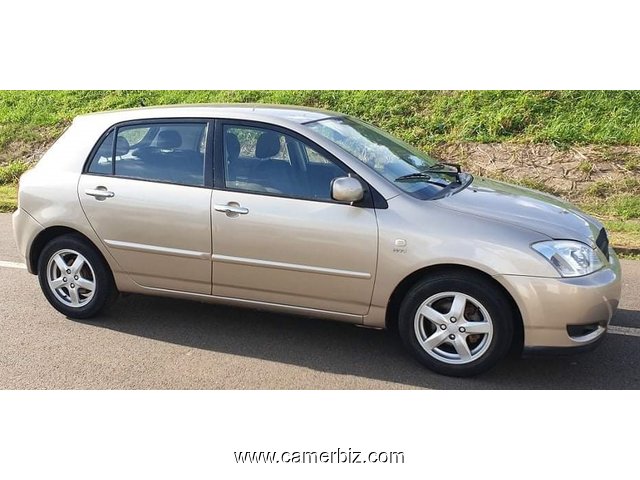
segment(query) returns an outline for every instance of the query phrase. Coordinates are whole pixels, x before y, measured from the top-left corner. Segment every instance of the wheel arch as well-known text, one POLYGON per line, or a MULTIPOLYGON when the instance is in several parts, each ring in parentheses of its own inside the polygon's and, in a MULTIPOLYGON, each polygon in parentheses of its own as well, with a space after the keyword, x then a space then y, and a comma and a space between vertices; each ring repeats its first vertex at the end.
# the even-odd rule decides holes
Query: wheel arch
POLYGON ((99 248, 92 240, 82 233, 72 228, 64 226, 52 226, 44 229, 36 236, 31 244, 29 251, 26 258, 28 271, 33 274, 37 274, 38 270, 38 264, 39 258, 44 248, 51 240, 64 235, 74 235, 79 237, 93 247, 96 252, 101 256, 106 265, 110 268, 109 263, 99 248))
POLYGON ((518 353, 522 349, 524 342, 524 326, 521 312, 515 300, 508 290, 500 283, 490 275, 483 271, 473 267, 459 264, 438 264, 425 267, 415 271, 404 278, 396 287, 392 293, 387 304, 385 319, 385 326, 387 329, 396 330, 401 302, 412 287, 420 281, 432 275, 450 272, 466 272, 480 276, 501 291, 510 303, 514 321, 514 335, 512 347, 513 352, 518 353))

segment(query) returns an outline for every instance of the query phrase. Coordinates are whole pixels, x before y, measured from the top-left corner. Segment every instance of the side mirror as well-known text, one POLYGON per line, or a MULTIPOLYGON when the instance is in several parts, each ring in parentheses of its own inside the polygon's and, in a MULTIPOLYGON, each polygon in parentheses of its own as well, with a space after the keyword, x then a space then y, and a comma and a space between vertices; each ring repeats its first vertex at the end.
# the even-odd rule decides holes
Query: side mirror
POLYGON ((357 202, 363 199, 364 195, 364 189, 361 182, 357 179, 353 177, 340 177, 334 179, 331 186, 331 195, 333 199, 340 202, 351 203, 357 202))

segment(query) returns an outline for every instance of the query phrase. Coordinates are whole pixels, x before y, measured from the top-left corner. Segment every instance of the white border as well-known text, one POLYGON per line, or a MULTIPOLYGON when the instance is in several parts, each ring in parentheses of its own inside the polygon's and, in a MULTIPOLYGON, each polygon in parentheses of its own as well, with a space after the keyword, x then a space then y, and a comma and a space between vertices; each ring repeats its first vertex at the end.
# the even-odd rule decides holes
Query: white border
POLYGON ((69 0, 29 0, 3 4, 0 38, 2 66, 0 89, 62 88, 71 89, 279 89, 283 88, 304 89, 514 89, 625 89, 638 87, 637 36, 638 3, 613 0, 608 2, 540 0, 534 2, 451 0, 447 2, 423 2, 400 0, 393 2, 328 0, 307 4, 291 0, 220 2, 184 0, 178 3, 120 0, 88 6, 69 0))
MULTIPOLYGON (((279 0, 218 3, 186 0, 176 3, 113 0, 107 3, 87 4, 63 0, 4 3, 0 31, 1 89, 59 88, 248 89, 296 88, 409 89, 638 88, 637 5, 630 2, 571 2, 454 1, 433 3, 399 0, 393 2, 328 0, 312 3, 279 0)), ((0 478, 156 478, 318 478, 366 475, 370 478, 471 478, 477 479, 608 478, 635 473, 635 442, 625 437, 640 426, 633 412, 638 392, 40 392, 0 392, 0 478), (235 466, 232 450, 329 449, 343 445, 354 448, 406 450, 407 465, 235 466)))
POLYGON ((0 478, 128 479, 223 478, 249 478, 262 477, 283 479, 364 477, 372 479, 405 478, 475 478, 482 480, 561 478, 596 479, 626 477, 636 469, 636 443, 619 435, 622 427, 632 433, 638 426, 637 417, 627 409, 611 405, 612 400, 636 403, 639 394, 619 395, 603 392, 566 392, 559 394, 540 392, 114 392, 1 392, 0 478), (336 449, 405 451, 404 465, 345 464, 295 465, 237 465, 234 460, 233 451, 270 450, 330 451, 336 449))

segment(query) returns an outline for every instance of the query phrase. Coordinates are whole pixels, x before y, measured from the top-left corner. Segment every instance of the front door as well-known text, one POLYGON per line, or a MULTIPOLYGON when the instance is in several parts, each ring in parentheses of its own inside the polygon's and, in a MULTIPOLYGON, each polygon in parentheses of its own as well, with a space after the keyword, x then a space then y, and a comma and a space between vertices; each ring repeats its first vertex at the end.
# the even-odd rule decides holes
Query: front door
POLYGON ((212 198, 213 254, 213 295, 359 315, 367 314, 370 304, 376 270, 378 235, 375 209, 337 203, 330 198, 331 179, 349 174, 343 165, 294 136, 279 130, 245 124, 224 123, 221 127, 224 146, 224 184, 214 189, 212 198))

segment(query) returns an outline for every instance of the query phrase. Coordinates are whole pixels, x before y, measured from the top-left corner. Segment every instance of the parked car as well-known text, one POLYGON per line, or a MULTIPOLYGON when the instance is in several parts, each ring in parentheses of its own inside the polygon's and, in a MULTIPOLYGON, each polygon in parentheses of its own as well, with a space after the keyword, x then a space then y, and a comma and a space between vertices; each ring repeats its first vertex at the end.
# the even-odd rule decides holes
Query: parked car
POLYGON ((602 339, 620 298, 621 268, 601 223, 551 195, 473 176, 454 165, 441 163, 373 126, 343 114, 306 108, 247 105, 198 105, 127 110, 79 116, 39 162, 20 179, 19 206, 13 217, 14 234, 30 273, 37 274, 44 294, 53 307, 70 318, 95 318, 121 291, 235 305, 349 322, 372 327, 397 329, 408 350, 427 367, 445 375, 468 376, 488 370, 512 349, 547 350, 586 349, 602 339))

